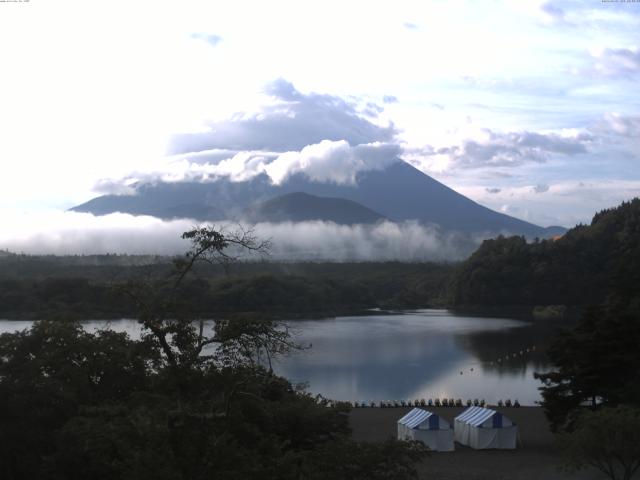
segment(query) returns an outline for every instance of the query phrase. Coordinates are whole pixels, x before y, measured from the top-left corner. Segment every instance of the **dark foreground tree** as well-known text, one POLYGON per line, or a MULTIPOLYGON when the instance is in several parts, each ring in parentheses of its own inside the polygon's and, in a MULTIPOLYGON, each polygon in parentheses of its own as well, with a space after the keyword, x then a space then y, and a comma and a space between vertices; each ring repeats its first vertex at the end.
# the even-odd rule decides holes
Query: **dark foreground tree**
POLYGON ((540 388, 542 395, 544 408, 554 430, 563 429, 571 429, 574 417, 585 408, 595 409, 599 406, 614 406, 622 404, 640 405, 640 348, 640 315, 632 299, 618 299, 603 307, 591 308, 573 330, 568 330, 559 335, 547 351, 550 361, 557 367, 553 372, 535 375, 545 384, 540 388))
POLYGON ((139 305, 139 319, 144 330, 140 341, 107 330, 89 334, 74 322, 37 322, 29 331, 0 335, 0 476, 3 480, 42 479, 134 479, 138 480, 259 479, 400 479, 416 477, 415 464, 427 453, 421 445, 391 441, 386 444, 361 444, 351 441, 345 405, 321 402, 272 372, 270 359, 295 347, 285 327, 258 318, 218 319, 213 327, 193 315, 192 302, 198 301, 198 288, 189 279, 199 261, 227 263, 234 256, 233 247, 258 251, 265 246, 245 232, 230 234, 206 227, 185 233, 193 247, 167 282, 144 285, 129 284, 124 287, 139 305))
POLYGON ((57 433, 84 408, 92 408, 99 405, 118 405, 151 388, 153 377, 160 360, 152 345, 145 341, 133 342, 124 334, 107 330, 87 334, 78 323, 60 321, 52 322, 43 321, 35 323, 31 330, 0 336, 0 436, 0 479, 41 478, 45 463, 57 453, 57 433))
POLYGON ((592 467, 600 471, 612 480, 631 480, 634 475, 640 468, 640 409, 625 407, 603 408, 597 411, 587 411, 582 413, 577 421, 575 430, 570 434, 562 434, 559 439, 565 455, 567 469, 571 471, 579 470, 585 467, 592 467))

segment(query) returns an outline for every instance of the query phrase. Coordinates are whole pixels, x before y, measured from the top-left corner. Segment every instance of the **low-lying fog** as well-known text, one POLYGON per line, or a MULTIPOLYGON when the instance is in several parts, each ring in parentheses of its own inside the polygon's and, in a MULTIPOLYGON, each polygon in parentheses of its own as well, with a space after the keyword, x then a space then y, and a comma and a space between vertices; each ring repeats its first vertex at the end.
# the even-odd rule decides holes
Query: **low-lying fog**
MULTIPOLYGON (((387 221, 372 225, 338 225, 332 222, 311 221, 298 223, 261 223, 251 227, 259 239, 271 239, 272 247, 269 258, 273 260, 288 260, 385 261, 389 260, 408 261, 452 261, 464 258, 476 248, 481 239, 442 231, 436 226, 425 226, 413 221, 398 223, 387 221)), ((11 211, 2 211, 3 224, 0 233, 0 249, 29 254, 180 254, 188 248, 188 243, 180 238, 181 234, 197 225, 197 221, 182 219, 167 221, 148 216, 135 216, 119 213, 100 216, 84 213, 57 211, 30 213, 11 211)), ((239 225, 216 223, 231 231, 239 225)))

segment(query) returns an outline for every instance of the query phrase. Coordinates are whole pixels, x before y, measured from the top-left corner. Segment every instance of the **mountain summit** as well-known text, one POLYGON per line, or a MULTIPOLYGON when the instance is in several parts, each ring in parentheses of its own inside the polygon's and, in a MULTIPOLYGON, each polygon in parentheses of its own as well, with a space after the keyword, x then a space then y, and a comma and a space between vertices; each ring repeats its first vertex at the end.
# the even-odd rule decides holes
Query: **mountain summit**
POLYGON ((343 223, 370 223, 384 219, 395 221, 413 220, 425 224, 438 224, 443 230, 482 234, 515 234, 530 237, 546 237, 563 232, 561 227, 544 228, 489 209, 458 193, 403 161, 399 160, 380 170, 371 170, 357 173, 355 184, 342 184, 312 181, 303 173, 296 173, 280 185, 274 185, 266 174, 261 174, 248 181, 234 182, 225 177, 209 182, 158 183, 137 185, 135 195, 104 195, 71 209, 101 215, 116 212, 154 216, 166 219, 175 218, 191 218, 201 221, 219 221, 223 219, 278 222, 283 221, 322 220, 343 223))
POLYGON ((382 215, 356 202, 341 198, 321 197, 300 192, 286 194, 261 202, 257 203, 246 209, 241 218, 251 223, 266 222, 276 223, 287 222, 295 222, 321 220, 345 225, 374 223, 386 219, 382 215))

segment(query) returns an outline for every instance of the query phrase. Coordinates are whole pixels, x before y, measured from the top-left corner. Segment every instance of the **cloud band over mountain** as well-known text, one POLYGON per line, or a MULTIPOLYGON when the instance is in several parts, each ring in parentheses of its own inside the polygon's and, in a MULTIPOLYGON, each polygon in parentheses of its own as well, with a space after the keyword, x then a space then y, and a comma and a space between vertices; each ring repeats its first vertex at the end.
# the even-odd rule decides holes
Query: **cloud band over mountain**
MULTIPOLYGON (((461 235, 447 234, 434 227, 424 226, 414 222, 393 223, 387 221, 372 225, 337 225, 331 222, 312 221, 295 223, 260 223, 255 226, 255 234, 262 239, 271 239, 273 246, 269 260, 393 261, 451 261, 465 258, 476 246, 480 239, 472 239, 461 235)), ((7 224, 0 235, 0 248, 18 253, 37 254, 150 254, 175 255, 185 252, 189 245, 179 236, 195 226, 192 220, 164 221, 153 217, 113 214, 97 217, 90 214, 73 212, 52 212, 24 215, 20 212, 6 212, 2 213, 7 224)), ((234 229, 238 225, 230 223, 221 223, 225 228, 234 229)))

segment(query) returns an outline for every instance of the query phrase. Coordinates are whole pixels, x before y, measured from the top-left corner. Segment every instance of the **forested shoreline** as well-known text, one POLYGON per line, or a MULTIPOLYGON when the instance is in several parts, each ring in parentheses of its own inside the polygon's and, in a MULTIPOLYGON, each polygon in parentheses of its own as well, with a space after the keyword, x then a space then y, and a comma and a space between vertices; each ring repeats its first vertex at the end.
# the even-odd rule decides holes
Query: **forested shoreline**
MULTIPOLYGON (((453 267, 447 264, 369 263, 255 263, 235 263, 228 272, 209 265, 199 266, 196 275, 181 286, 183 297, 192 301, 201 316, 259 313, 264 316, 287 319, 352 314, 366 311, 372 308, 418 308, 442 306, 446 284, 453 267)), ((173 259, 168 257, 130 257, 122 256, 54 257, 12 256, 0 258, 0 318, 34 320, 64 315, 76 318, 107 319, 135 316, 135 306, 126 291, 130 282, 162 283, 171 270, 173 259)))
POLYGON ((638 286, 640 267, 640 199, 634 199, 617 207, 597 213, 589 225, 578 225, 561 237, 553 239, 528 242, 522 237, 500 237, 485 241, 471 257, 459 265, 455 271, 448 286, 447 304, 458 306, 481 306, 548 305, 583 306, 602 304, 611 294, 623 291, 627 294, 638 286))

